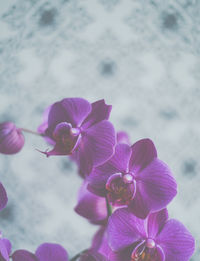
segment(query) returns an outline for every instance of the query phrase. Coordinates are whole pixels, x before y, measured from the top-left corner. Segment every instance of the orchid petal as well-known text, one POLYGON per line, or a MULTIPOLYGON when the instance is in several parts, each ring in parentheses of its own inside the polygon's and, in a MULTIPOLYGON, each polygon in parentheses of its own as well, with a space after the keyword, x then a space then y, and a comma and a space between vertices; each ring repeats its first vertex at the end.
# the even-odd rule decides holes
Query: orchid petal
POLYGON ((195 247, 195 243, 194 239, 188 230, 179 221, 172 219, 168 221, 167 222, 158 236, 156 240, 156 243, 160 245, 163 250, 165 254, 165 261, 175 261, 179 260, 184 261, 188 261, 192 255, 194 251, 195 247))
POLYGON ((11 243, 8 239, 4 238, 2 238, 2 240, 6 248, 8 254, 12 253, 11 252, 11 250, 12 246, 11 243))
POLYGON ((144 169, 143 170, 138 177, 137 183, 141 190, 141 193, 144 198, 147 202, 147 204, 149 208, 149 210, 153 212, 158 211, 166 207, 169 202, 174 198, 177 193, 177 184, 174 178, 173 177, 171 172, 167 165, 161 161, 157 159, 155 159, 149 166, 144 169))
POLYGON ((4 243, 2 239, 0 239, 0 260, 3 261, 9 261, 9 254, 7 250, 6 245, 4 243))
POLYGON ((166 164, 156 158, 152 163, 142 171, 137 177, 136 181, 137 185, 136 190, 136 194, 133 200, 129 206, 132 212, 137 216, 141 218, 146 218, 149 213, 158 211, 166 207, 169 202, 174 198, 177 192, 177 185, 169 169, 166 164))
POLYGON ((88 219, 93 223, 97 224, 103 222, 107 217, 107 211, 106 202, 105 198, 100 197, 88 191, 87 187, 88 183, 86 182, 84 182, 79 191, 78 199, 78 203, 76 207, 75 206, 75 211, 80 215, 88 219))
POLYGON ((76 154, 79 167, 82 171, 84 174, 89 175, 93 167, 100 165, 104 163, 112 156, 114 152, 115 140, 115 132, 112 124, 109 122, 105 120, 92 126, 92 127, 86 130, 82 133, 82 135, 76 154))
POLYGON ((158 212, 153 213, 148 216, 148 228, 147 226, 148 232, 148 237, 153 238, 155 238, 160 232, 167 221, 168 219, 168 212, 166 208, 158 212))
POLYGON ((108 239, 110 246, 113 251, 118 251, 123 249, 124 248, 129 246, 137 241, 141 240, 144 237, 146 237, 145 225, 143 220, 136 217, 126 208, 122 208, 115 211, 112 215, 109 220, 108 227, 108 239))
POLYGON ((82 128, 85 129, 90 127, 95 124, 104 120, 108 120, 112 107, 111 105, 106 105, 104 99, 97 101, 91 104, 92 108, 91 112, 90 113, 86 119, 84 121, 82 125, 82 128))
POLYGON ((75 127, 80 126, 86 117, 87 117, 91 110, 91 106, 89 102, 87 100, 80 98, 67 98, 53 104, 49 112, 48 123, 48 127, 50 131, 51 132, 52 132, 57 124, 61 122, 66 122, 71 123, 73 127, 75 127))
POLYGON ((12 255, 12 260, 15 261, 39 261, 35 255, 30 252, 26 250, 19 250, 15 251, 12 255))
POLYGON ((36 255, 39 260, 40 261, 68 261, 68 256, 67 252, 61 245, 57 244, 47 243, 43 243, 45 244, 40 245, 36 251, 36 255))
POLYGON ((130 161, 130 170, 131 170, 136 173, 141 171, 142 170, 152 162, 157 156, 157 152, 155 146, 151 140, 149 139, 142 139, 135 143, 132 147, 132 155, 130 161))

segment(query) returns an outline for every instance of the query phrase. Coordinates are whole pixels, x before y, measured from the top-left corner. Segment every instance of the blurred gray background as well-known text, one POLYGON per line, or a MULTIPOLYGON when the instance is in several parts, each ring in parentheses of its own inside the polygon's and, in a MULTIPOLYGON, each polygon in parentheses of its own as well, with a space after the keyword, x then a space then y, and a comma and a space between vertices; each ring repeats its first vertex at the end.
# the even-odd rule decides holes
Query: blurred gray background
MULTIPOLYGON (((117 130, 126 130, 130 135, 132 142, 145 137, 152 138, 157 147, 160 158, 169 164, 178 182, 178 195, 169 207, 170 215, 182 221, 197 239, 197 252, 191 260, 199 261, 200 223, 200 164, 199 160, 200 150, 200 90, 199 86, 200 78, 200 1, 196 0, 49 0, 8 0, 0 2, 0 121, 12 120, 19 126, 35 130, 41 121, 43 110, 51 103, 65 97, 83 97, 92 102, 105 97, 106 102, 113 105, 111 119, 117 130)), ((0 179, 8 191, 9 201, 7 208, 0 213, 0 229, 4 235, 12 240, 13 249, 24 248, 34 251, 39 244, 45 241, 61 243, 69 252, 71 256, 90 245, 90 240, 97 227, 90 225, 87 221, 75 214, 73 210, 81 180, 76 173, 76 166, 64 157, 56 157, 46 158, 34 148, 44 150, 49 147, 41 138, 27 134, 25 147, 21 153, 11 157, 0 155, 0 179)))

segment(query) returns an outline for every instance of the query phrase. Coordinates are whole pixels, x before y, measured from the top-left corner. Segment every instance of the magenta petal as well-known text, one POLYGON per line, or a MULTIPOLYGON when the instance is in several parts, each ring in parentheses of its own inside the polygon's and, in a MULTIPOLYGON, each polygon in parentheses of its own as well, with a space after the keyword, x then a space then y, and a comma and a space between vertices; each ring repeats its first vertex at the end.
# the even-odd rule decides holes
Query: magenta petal
POLYGON ((108 164, 112 167, 116 168, 119 171, 117 172, 121 172, 125 173, 129 171, 129 162, 131 155, 131 147, 129 145, 125 144, 117 144, 115 148, 115 153, 112 158, 111 158, 107 164, 108 164))
POLYGON ((153 143, 150 139, 142 139, 135 143, 132 147, 132 154, 130 162, 130 169, 135 172, 139 172, 152 162, 157 156, 157 152, 155 147, 153 143))
POLYGON ((140 188, 141 193, 149 208, 149 210, 153 212, 158 211, 166 207, 169 202, 174 198, 177 193, 177 185, 175 180, 172 175, 170 170, 166 164, 161 161, 157 159, 156 159, 137 176, 139 177, 138 178, 137 183, 140 188))
POLYGON ((94 236, 92 241, 92 245, 91 248, 94 249, 100 253, 107 257, 111 251, 111 249, 108 244, 108 237, 107 233, 106 226, 102 226, 97 232, 94 236))
POLYGON ((7 204, 8 200, 6 191, 3 185, 0 183, 0 210, 2 210, 7 204))
POLYGON ((77 206, 75 207, 75 211, 80 215, 90 220, 91 222, 96 224, 101 223, 107 218, 107 211, 106 202, 105 198, 99 197, 87 190, 87 187, 88 183, 86 182, 84 182, 79 191, 78 202, 77 206))
POLYGON ((9 261, 9 254, 7 250, 6 245, 4 243, 2 239, 0 239, 0 260, 3 261, 9 261))
POLYGON ((93 167, 100 165, 104 163, 112 156, 114 152, 114 148, 116 140, 115 137, 115 133, 113 125, 109 122, 105 120, 92 126, 92 127, 88 129, 82 133, 82 137, 80 141, 79 146, 77 149, 77 159, 79 166, 83 173, 87 174, 86 175, 90 173, 93 167))
POLYGON ((2 240, 6 248, 8 254, 10 255, 12 246, 11 243, 8 239, 4 238, 2 238, 2 240))
POLYGON ((136 193, 133 199, 128 206, 130 210, 133 214, 139 218, 144 219, 147 217, 150 211, 148 204, 148 202, 144 198, 141 192, 141 190, 139 186, 137 184, 136 189, 136 193))
POLYGON ((108 120, 109 118, 112 107, 111 105, 106 105, 104 99, 97 101, 91 104, 92 105, 92 109, 90 113, 86 119, 84 121, 82 125, 83 128, 85 129, 92 126, 93 125, 99 122, 104 120, 108 120))
POLYGON ((40 245, 36 251, 36 255, 39 260, 40 261, 68 261, 68 256, 67 252, 61 245, 57 244, 47 243, 43 243, 45 244, 40 245))
POLYGON ((184 261, 188 261, 192 255, 195 249, 195 243, 194 239, 188 230, 178 221, 173 219, 168 221, 167 222, 162 230, 158 236, 156 240, 156 243, 160 245, 163 250, 165 254, 165 261, 178 261, 176 260, 184 261))
POLYGON ((110 246, 111 247, 113 251, 118 251, 124 248, 129 246, 135 242, 140 240, 145 237, 146 237, 145 224, 143 220, 136 217, 126 208, 122 208, 115 211, 110 218, 108 224, 108 239, 110 246))
POLYGON ((126 144, 130 145, 130 141, 129 137, 127 133, 123 131, 119 131, 121 132, 117 132, 117 143, 120 144, 126 144))
POLYGON ((148 218, 148 223, 147 227, 148 231, 148 237, 153 238, 155 238, 160 232, 167 221, 168 219, 168 212, 166 208, 162 210, 161 211, 150 214, 148 218))
POLYGON ((19 250, 15 251, 12 255, 12 260, 15 261, 39 261, 35 255, 30 252, 26 250, 19 250))
POLYGON ((76 127, 81 125, 85 118, 87 117, 91 110, 91 106, 89 102, 87 100, 80 98, 67 98, 65 99, 64 99, 59 102, 54 103, 51 107, 49 114, 48 121, 48 126, 51 131, 53 131, 53 130, 58 123, 63 122, 67 122, 72 124, 72 127, 76 127))

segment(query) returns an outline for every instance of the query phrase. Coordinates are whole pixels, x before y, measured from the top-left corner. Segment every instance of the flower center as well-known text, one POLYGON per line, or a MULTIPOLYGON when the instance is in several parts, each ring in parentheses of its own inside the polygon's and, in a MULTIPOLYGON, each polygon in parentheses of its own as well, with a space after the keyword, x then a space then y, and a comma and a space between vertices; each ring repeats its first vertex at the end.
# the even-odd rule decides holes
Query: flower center
POLYGON ((70 153, 76 148, 80 135, 81 132, 79 128, 72 128, 72 126, 70 123, 64 122, 60 122, 55 128, 53 133, 53 137, 56 142, 57 146, 58 144, 62 150, 67 152, 70 153))
POLYGON ((138 245, 133 251, 131 257, 131 261, 149 261, 154 260, 155 254, 156 244, 154 240, 150 238, 147 239, 140 243, 138 245))
POLYGON ((120 173, 115 173, 117 174, 113 174, 108 180, 106 184, 107 194, 108 199, 111 204, 116 206, 127 205, 133 198, 135 194, 136 190, 136 186, 135 181, 133 175, 128 173, 124 174, 120 173))

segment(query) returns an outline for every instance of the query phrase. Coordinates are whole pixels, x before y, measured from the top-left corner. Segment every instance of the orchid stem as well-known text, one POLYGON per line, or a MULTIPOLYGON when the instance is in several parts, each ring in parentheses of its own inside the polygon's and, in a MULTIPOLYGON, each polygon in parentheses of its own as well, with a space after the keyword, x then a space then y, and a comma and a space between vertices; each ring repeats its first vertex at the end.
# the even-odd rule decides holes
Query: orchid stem
POLYGON ((107 211, 108 217, 112 215, 112 207, 109 203, 109 201, 107 197, 106 196, 106 201, 107 211))
POLYGON ((44 136, 44 134, 39 133, 25 128, 21 128, 20 127, 21 131, 29 133, 35 135, 40 136, 44 136))
POLYGON ((82 251, 76 255, 71 259, 68 261, 76 261, 81 255, 87 251, 88 250, 84 250, 82 251))

